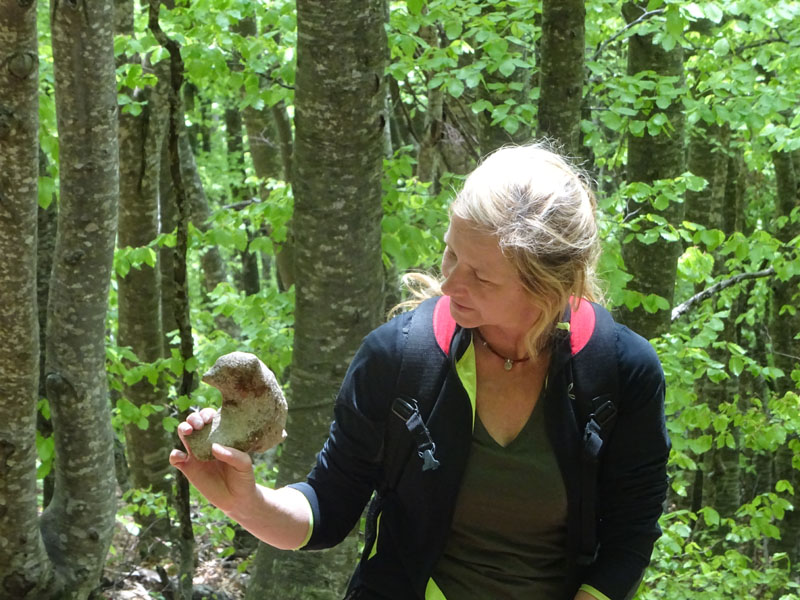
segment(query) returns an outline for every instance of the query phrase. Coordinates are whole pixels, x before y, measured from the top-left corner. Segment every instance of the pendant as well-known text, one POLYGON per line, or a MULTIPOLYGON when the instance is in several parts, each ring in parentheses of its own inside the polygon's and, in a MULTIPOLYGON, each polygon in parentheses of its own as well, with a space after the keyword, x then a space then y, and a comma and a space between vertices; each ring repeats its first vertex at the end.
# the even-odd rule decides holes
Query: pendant
POLYGON ((514 363, 511 359, 507 358, 504 364, 504 369, 509 372, 512 368, 514 363))

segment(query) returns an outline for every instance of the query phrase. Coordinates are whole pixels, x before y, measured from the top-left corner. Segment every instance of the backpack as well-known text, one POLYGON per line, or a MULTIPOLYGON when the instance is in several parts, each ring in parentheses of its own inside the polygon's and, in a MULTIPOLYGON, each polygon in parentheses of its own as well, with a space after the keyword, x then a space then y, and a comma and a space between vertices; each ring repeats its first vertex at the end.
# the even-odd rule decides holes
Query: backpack
MULTIPOLYGON (((435 470, 440 466, 435 453, 436 447, 422 415, 431 415, 441 389, 450 359, 450 346, 457 328, 449 309, 449 297, 442 296, 422 302, 403 331, 406 337, 390 415, 387 424, 384 458, 384 479, 378 490, 378 498, 395 489, 409 458, 410 452, 415 450, 422 461, 422 470, 435 470)), ((583 425, 580 484, 581 488, 581 545, 578 556, 578 565, 589 565, 595 560, 597 551, 595 510, 598 464, 601 450, 616 421, 618 389, 617 362, 613 319, 605 309, 582 298, 576 310, 567 309, 565 320, 569 319, 571 358, 569 365, 571 372, 568 394, 573 403, 578 423, 583 425)))

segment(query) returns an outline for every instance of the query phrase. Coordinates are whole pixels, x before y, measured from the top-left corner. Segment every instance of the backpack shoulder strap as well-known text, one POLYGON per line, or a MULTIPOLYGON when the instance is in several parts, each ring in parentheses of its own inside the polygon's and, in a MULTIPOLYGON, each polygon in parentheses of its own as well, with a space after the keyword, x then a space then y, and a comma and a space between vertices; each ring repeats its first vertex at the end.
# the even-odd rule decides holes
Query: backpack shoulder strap
POLYGON ((423 470, 434 470, 440 465, 435 456, 435 445, 425 424, 425 420, 432 411, 439 392, 449 358, 451 342, 457 326, 449 311, 449 297, 444 296, 423 301, 412 314, 409 323, 403 331, 405 338, 397 380, 395 386, 395 394, 387 424, 384 449, 384 478, 382 492, 394 489, 401 475, 410 451, 414 448, 423 461, 423 470), (409 432, 413 446, 409 446, 409 435, 403 431, 409 432))
POLYGON ((570 386, 570 398, 575 402, 575 411, 578 422, 584 424, 582 443, 581 470, 581 546, 578 559, 580 564, 590 564, 596 557, 597 545, 596 522, 596 510, 598 465, 601 451, 616 421, 619 383, 614 322, 610 314, 600 306, 582 299, 570 317, 570 333, 572 382, 570 386))

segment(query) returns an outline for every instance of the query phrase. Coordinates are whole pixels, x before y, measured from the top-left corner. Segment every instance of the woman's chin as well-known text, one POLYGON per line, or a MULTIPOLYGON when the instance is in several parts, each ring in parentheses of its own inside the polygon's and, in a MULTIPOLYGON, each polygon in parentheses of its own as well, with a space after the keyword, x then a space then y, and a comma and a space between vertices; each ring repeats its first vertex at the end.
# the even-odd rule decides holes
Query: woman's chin
POLYGON ((451 299, 450 306, 450 311, 451 315, 458 325, 464 328, 473 328, 479 325, 477 317, 478 317, 477 312, 473 309, 460 305, 451 299))

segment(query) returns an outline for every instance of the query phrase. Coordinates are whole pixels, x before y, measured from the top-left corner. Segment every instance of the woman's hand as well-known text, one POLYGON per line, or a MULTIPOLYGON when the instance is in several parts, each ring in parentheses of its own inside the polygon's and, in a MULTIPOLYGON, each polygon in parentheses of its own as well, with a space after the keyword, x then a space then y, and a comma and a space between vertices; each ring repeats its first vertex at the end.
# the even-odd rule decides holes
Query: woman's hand
POLYGON ((193 485, 213 504, 225 512, 255 501, 258 497, 252 462, 248 454, 235 449, 216 444, 212 445, 212 453, 215 459, 210 461, 199 461, 190 453, 184 439, 211 422, 217 412, 212 408, 205 408, 189 415, 186 420, 178 425, 178 434, 188 451, 172 450, 169 459, 171 464, 182 472, 193 485))
POLYGON ((212 503, 258 538, 275 547, 285 549, 297 549, 309 538, 312 520, 311 506, 303 494, 294 488, 286 487, 276 490, 256 484, 250 455, 235 449, 213 443, 212 450, 214 461, 198 461, 190 452, 184 441, 187 436, 209 424, 217 412, 210 407, 188 415, 187 420, 178 425, 178 433, 188 451, 173 450, 170 456, 170 463, 181 471, 194 486, 212 503))

